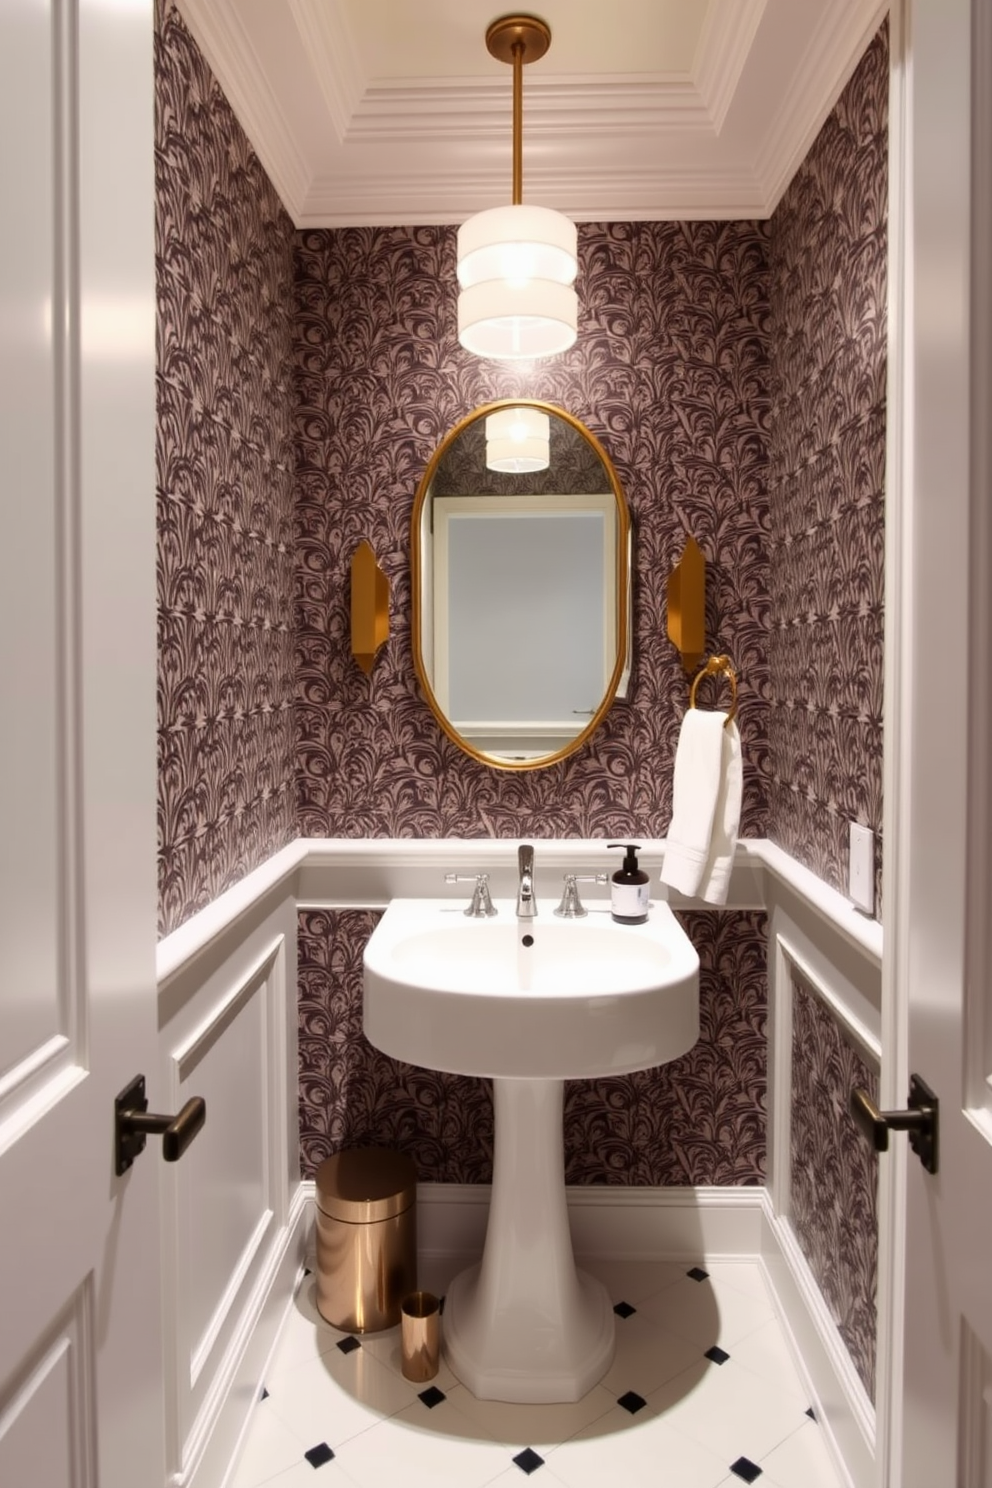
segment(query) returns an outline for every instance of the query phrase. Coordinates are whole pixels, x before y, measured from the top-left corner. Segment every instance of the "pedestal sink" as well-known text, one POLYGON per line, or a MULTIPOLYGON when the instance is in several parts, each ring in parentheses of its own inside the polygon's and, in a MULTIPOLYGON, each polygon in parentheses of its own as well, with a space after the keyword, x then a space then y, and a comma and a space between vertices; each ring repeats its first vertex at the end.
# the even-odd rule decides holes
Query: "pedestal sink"
POLYGON ((665 903, 654 904, 644 925, 618 926, 604 909, 580 919, 517 920, 513 901, 497 901, 497 918, 469 920, 452 900, 396 900, 390 904, 370 939, 364 957, 364 1030, 371 1043, 387 1054, 424 1067, 493 1078, 495 1117, 494 1175, 483 1262, 456 1277, 447 1294, 444 1318, 445 1349, 452 1371, 480 1398, 529 1403, 579 1400, 606 1373, 614 1351, 614 1315, 604 1288, 574 1267, 566 1204, 562 1131, 563 1081, 617 1075, 658 1065, 685 1053, 698 1038, 698 955, 665 903))

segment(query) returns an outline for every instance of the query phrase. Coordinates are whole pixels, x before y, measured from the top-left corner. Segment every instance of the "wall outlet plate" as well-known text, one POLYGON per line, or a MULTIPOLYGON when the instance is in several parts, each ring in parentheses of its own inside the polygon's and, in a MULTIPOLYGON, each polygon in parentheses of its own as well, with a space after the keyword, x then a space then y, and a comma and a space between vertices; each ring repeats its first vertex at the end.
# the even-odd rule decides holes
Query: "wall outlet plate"
POLYGON ((850 827, 848 895, 854 905, 868 914, 874 914, 874 833, 868 828, 852 821, 850 827))

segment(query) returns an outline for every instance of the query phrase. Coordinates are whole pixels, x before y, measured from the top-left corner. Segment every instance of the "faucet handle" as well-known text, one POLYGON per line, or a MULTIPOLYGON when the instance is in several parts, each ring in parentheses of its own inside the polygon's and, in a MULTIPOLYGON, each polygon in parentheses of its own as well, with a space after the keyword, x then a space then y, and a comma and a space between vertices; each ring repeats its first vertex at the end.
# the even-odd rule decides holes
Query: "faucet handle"
POLYGON ((553 911, 556 916, 564 918, 575 918, 586 917, 588 912, 581 903, 577 884, 581 882, 592 882, 605 885, 609 877, 604 873, 585 875, 566 873, 564 877, 564 886, 561 904, 553 911))
POLYGON ((479 918, 492 917, 496 915, 497 911, 491 900, 488 872, 475 875, 461 875, 452 872, 444 874, 445 883, 472 882, 475 886, 470 904, 464 911, 465 916, 479 918))

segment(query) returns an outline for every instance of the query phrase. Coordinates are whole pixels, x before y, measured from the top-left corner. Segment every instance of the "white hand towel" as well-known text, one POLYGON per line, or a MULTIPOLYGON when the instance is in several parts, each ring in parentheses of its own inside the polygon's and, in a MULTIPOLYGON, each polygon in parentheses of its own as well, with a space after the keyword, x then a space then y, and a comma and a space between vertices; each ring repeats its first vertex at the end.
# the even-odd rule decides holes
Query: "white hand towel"
POLYGON ((689 708, 684 715, 676 753, 673 782, 673 814, 667 837, 661 880, 684 894, 696 896, 709 858, 716 810, 721 795, 725 713, 689 708))
POLYGON ((720 792, 714 814, 710 850, 698 890, 699 896, 708 903, 720 905, 726 904, 739 827, 742 799, 742 757, 740 737, 735 723, 729 722, 723 731, 720 792))

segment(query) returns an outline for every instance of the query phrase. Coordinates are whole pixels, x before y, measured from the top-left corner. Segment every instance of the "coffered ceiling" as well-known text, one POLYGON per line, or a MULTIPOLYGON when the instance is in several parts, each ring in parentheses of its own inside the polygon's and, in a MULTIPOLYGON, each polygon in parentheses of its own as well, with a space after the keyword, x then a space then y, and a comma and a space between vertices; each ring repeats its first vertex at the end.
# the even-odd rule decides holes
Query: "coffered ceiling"
MULTIPOLYGON (((563 210, 576 220, 652 220, 713 217, 760 218, 770 214, 887 10, 884 0, 542 0, 528 9, 549 22, 553 39, 547 56, 525 68, 523 84, 523 200, 563 210)), ((484 39, 489 22, 511 9, 495 0, 178 0, 179 7, 297 226, 453 223, 511 199, 512 70, 488 56, 484 39)))

